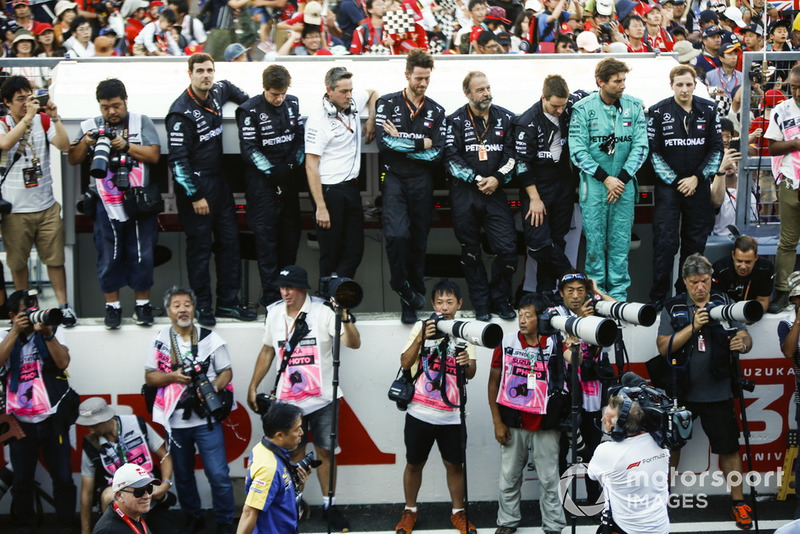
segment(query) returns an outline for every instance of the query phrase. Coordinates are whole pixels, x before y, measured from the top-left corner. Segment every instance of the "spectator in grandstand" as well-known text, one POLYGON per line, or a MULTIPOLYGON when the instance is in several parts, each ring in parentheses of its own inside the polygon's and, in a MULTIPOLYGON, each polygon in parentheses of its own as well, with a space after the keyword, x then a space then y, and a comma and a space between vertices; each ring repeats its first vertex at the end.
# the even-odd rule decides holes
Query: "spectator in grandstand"
POLYGON ((13 17, 19 27, 28 31, 31 35, 44 23, 34 20, 30 5, 30 0, 13 0, 13 17))
MULTIPOLYGON (((391 48, 393 55, 404 55, 416 49, 428 50, 428 42, 427 35, 423 27, 419 24, 415 22, 413 31, 399 34, 393 33, 387 35, 387 42, 391 48)), ((387 18, 392 12, 401 11, 410 11, 407 5, 400 2, 400 0, 390 0, 388 4, 387 13, 383 18, 387 18)))
POLYGON ((460 54, 468 54, 471 49, 471 45, 472 41, 476 40, 479 33, 486 29, 484 25, 485 16, 488 9, 487 0, 470 0, 468 6, 470 18, 470 24, 463 26, 455 36, 454 41, 460 54))
POLYGON ((527 294, 520 300, 518 328, 507 333, 492 355, 488 386, 488 400, 493 423, 495 440, 501 445, 501 465, 496 534, 514 534, 521 521, 522 485, 531 452, 539 483, 539 507, 542 519, 542 530, 546 533, 561 532, 566 524, 559 496, 559 428, 546 422, 548 401, 551 407, 556 406, 552 395, 556 389, 562 389, 565 373, 563 356, 556 338, 539 336, 537 303, 533 295, 527 294))
POLYGON ((791 51, 791 47, 788 41, 791 24, 790 20, 783 19, 779 19, 772 22, 769 27, 769 42, 767 45, 767 51, 791 51))
POLYGON ((387 4, 386 0, 366 0, 366 8, 370 18, 365 19, 354 31, 350 48, 350 54, 357 55, 372 53, 377 54, 383 52, 382 48, 386 48, 385 53, 388 54, 391 49, 390 38, 384 30, 383 17, 387 9, 387 4))
POLYGON ((40 113, 41 103, 33 97, 30 81, 22 76, 11 76, 5 80, 0 88, 0 96, 9 113, 0 120, 0 147, 8 161, 2 185, 2 198, 11 203, 11 212, 2 216, 1 225, 8 265, 17 289, 24 290, 29 288, 29 258, 32 247, 35 243, 40 261, 47 266, 48 275, 59 304, 65 317, 63 325, 70 328, 76 324, 76 316, 67 302, 64 243, 64 229, 60 205, 54 197, 50 144, 63 153, 69 148, 69 139, 53 100, 49 99, 40 113))
POLYGON ((496 35, 490 31, 483 31, 478 37, 473 46, 473 52, 476 54, 503 54, 505 52, 499 42, 497 35, 496 35))
POLYGON ((575 48, 575 44, 571 33, 569 34, 560 34, 556 39, 555 46, 555 53, 560 54, 567 53, 571 54, 576 52, 575 48))
POLYGON ((527 53, 530 51, 530 43, 528 40, 530 24, 532 20, 535 20, 533 13, 523 9, 513 23, 512 31, 513 39, 519 43, 517 46, 520 52, 527 53))
POLYGON ((175 25, 181 28, 181 34, 186 40, 187 46, 198 45, 204 44, 207 40, 207 34, 205 28, 199 19, 189 14, 188 0, 169 0, 169 8, 174 11, 176 18, 175 25))
POLYGON ((252 322, 257 315, 240 304, 241 258, 233 195, 223 170, 222 127, 221 107, 230 100, 238 105, 248 99, 248 95, 228 80, 215 82, 215 65, 211 55, 200 53, 188 57, 190 85, 171 105, 166 121, 169 138, 169 165, 175 179, 178 215, 187 237, 186 255, 189 283, 197 295, 198 321, 202 326, 215 326, 217 316, 252 322), (211 254, 215 254, 217 310, 212 309, 212 289, 210 271, 211 254))
POLYGON ((248 54, 248 50, 244 46, 239 43, 233 43, 227 46, 225 51, 224 56, 226 62, 246 62, 250 61, 248 54))
MULTIPOLYGON (((649 299, 659 307, 667 296, 671 285, 672 259, 680 248, 679 269, 687 257, 695 253, 702 253, 714 223, 710 197, 711 183, 720 165, 723 150, 720 125, 714 102, 693 95, 696 85, 696 71, 689 65, 680 65, 669 71, 670 85, 674 95, 653 105, 649 110, 648 133, 652 165, 659 179, 654 187, 655 206, 653 218, 653 279, 649 299)), ((675 287, 679 292, 684 289, 679 280, 675 287)))
POLYGON ((704 74, 711 70, 721 66, 719 54, 722 42, 722 31, 717 25, 710 25, 703 29, 701 36, 702 42, 702 53, 696 58, 695 67, 699 74, 704 74))
POLYGON ((601 46, 595 34, 591 31, 582 31, 578 36, 575 44, 579 53, 599 53, 601 50, 601 46))
POLYGON ((741 2, 740 8, 744 22, 748 24, 748 25, 754 22, 759 22, 763 20, 764 11, 766 7, 770 20, 775 20, 778 16, 778 10, 771 4, 768 5, 765 0, 752 0, 749 2, 741 2))
POLYGON ((733 95, 731 91, 743 83, 742 71, 737 70, 737 65, 741 51, 741 47, 739 43, 726 43, 721 45, 719 58, 720 62, 720 66, 707 71, 705 77, 706 84, 710 90, 714 88, 731 99, 733 95))
POLYGON ((533 41, 540 43, 555 43, 556 38, 560 25, 571 20, 582 21, 583 15, 581 4, 579 0, 572 0, 572 4, 576 10, 572 13, 566 10, 569 4, 568 0, 542 0, 546 11, 536 16, 536 24, 531 26, 531 32, 537 32, 529 34, 529 40, 533 41))
MULTIPOLYGON (((9 75, 18 75, 26 77, 30 82, 34 91, 45 89, 49 86, 51 69, 47 67, 35 65, 27 65, 25 66, 13 66, 3 70, 9 75)), ((34 51, 35 47, 35 38, 31 34, 24 30, 20 30, 12 43, 11 50, 12 57, 23 58, 30 58, 35 57, 34 51)))
POLYGON ((652 51, 645 34, 645 25, 644 20, 639 16, 634 14, 627 17, 623 24, 628 41, 627 49, 629 53, 646 53, 652 51))
POLYGON ((61 44, 66 41, 71 35, 70 27, 72 21, 77 15, 77 4, 68 0, 59 0, 56 4, 54 10, 55 18, 53 22, 55 36, 61 44))
POLYGON ((581 185, 585 190, 581 197, 584 231, 587 243, 586 262, 587 275, 595 280, 599 289, 618 300, 626 301, 629 284, 628 262, 635 197, 635 175, 645 160, 648 152, 647 129, 640 100, 624 94, 626 76, 630 69, 626 64, 614 58, 605 58, 598 63, 595 70, 596 82, 600 90, 574 104, 569 131, 570 157, 574 165, 580 169, 581 185), (613 120, 604 110, 611 104, 619 110, 613 120))
POLYGON ((144 27, 148 21, 147 10, 149 3, 145 0, 125 0, 120 12, 125 21, 125 29, 124 27, 126 46, 126 54, 132 54, 134 40, 144 27))
POLYGON ((734 242, 731 254, 720 259, 713 264, 712 290, 727 294, 730 299, 735 302, 750 300, 758 300, 766 311, 768 307, 770 297, 773 291, 774 267, 772 263, 758 255, 758 242, 750 236, 740 235, 734 242))
POLYGON ((747 24, 745 22, 741 11, 738 7, 732 6, 727 6, 723 12, 719 14, 719 27, 729 32, 740 32, 740 28, 745 28, 747 24))
POLYGON ((649 45, 653 51, 671 52, 675 41, 669 32, 662 26, 662 10, 660 4, 656 3, 650 6, 647 10, 644 18, 645 26, 645 35, 649 45))
POLYGON ((171 55, 175 56, 182 55, 182 50, 173 37, 170 31, 175 24, 176 20, 175 12, 168 8, 162 11, 157 19, 147 24, 135 38, 133 48, 133 54, 137 56, 162 56, 171 55))
POLYGON ((681 64, 690 64, 698 56, 702 53, 701 50, 695 49, 689 41, 682 41, 674 44, 673 51, 678 54, 677 61, 681 64))
POLYGON ((507 30, 511 25, 511 21, 506 16, 505 8, 495 6, 491 6, 487 8, 484 20, 487 29, 494 33, 507 30))
POLYGON ((365 5, 358 0, 344 0, 338 4, 337 17, 338 24, 342 32, 342 39, 346 48, 350 48, 354 32, 364 20, 371 17, 365 5))
POLYGON ((55 36, 54 29, 51 25, 47 24, 40 28, 39 32, 35 36, 37 44, 36 50, 38 57, 62 57, 65 55, 66 51, 57 40, 55 36))
POLYGON ((431 211, 434 173, 445 149, 446 122, 444 109, 426 94, 434 64, 433 56, 422 50, 416 50, 407 56, 405 71, 408 86, 401 91, 383 95, 376 103, 376 125, 379 151, 381 156, 381 180, 384 199, 383 208, 383 228, 390 273, 390 287, 400 296, 402 307, 401 321, 405 324, 412 324, 417 321, 416 312, 424 306, 424 279, 426 246, 431 223, 431 211))
POLYGON ((794 66, 789 75, 789 86, 792 98, 777 105, 771 115, 765 136, 769 141, 769 152, 771 156, 780 156, 779 160, 773 162, 773 168, 779 168, 777 177, 780 218, 780 237, 776 257, 776 270, 775 293, 769 307, 769 313, 778 313, 788 305, 788 278, 794 267, 796 259, 796 249, 800 235, 800 200, 797 195, 800 188, 800 150, 798 146, 798 134, 795 125, 800 119, 800 66, 794 66))
POLYGON ((744 45, 744 50, 753 52, 762 50, 764 43, 764 30, 760 23, 756 23, 754 22, 747 25, 741 32, 743 37, 744 45))
MULTIPOLYGON (((96 135, 100 128, 114 129, 118 133, 110 142, 108 157, 120 159, 116 166, 109 163, 107 173, 101 178, 90 179, 89 189, 95 202, 84 201, 85 214, 94 220, 94 239, 97 250, 97 276, 105 302, 105 325, 107 329, 120 328, 122 314, 119 291, 122 287, 129 286, 135 293, 134 321, 141 326, 151 326, 154 320, 149 297, 153 282, 154 252, 158 236, 156 214, 135 214, 123 202, 124 192, 119 189, 117 178, 122 156, 131 160, 130 167, 125 167, 130 186, 151 186, 151 166, 159 162, 161 152, 159 139, 152 120, 141 114, 129 112, 127 106, 127 90, 119 79, 106 79, 98 84, 95 95, 102 115, 82 122, 80 134, 70 147, 68 158, 70 164, 77 165, 88 159, 93 160, 97 143, 96 135)), ((157 188, 151 194, 160 194, 157 188)))
POLYGON ((93 42, 91 41, 92 33, 92 28, 88 20, 81 16, 77 16, 72 22, 70 26, 71 37, 64 42, 64 46, 67 51, 67 56, 71 58, 76 58, 91 57, 95 56, 95 50, 93 42))
MULTIPOLYGON (((301 32, 289 30, 290 34, 287 40, 278 51, 278 55, 288 55, 303 56, 316 55, 322 46, 322 37, 319 25, 305 24, 301 32)), ((356 35, 359 33, 360 27, 354 36, 354 45, 357 38, 356 35)), ((377 0, 381 2, 384 0, 377 0)))
MULTIPOLYGON (((795 377, 795 391, 794 398, 796 414, 795 419, 798 430, 800 430, 800 311, 800 271, 794 271, 789 278, 789 301, 794 309, 779 323, 777 330, 781 351, 785 357, 792 361, 795 377)), ((778 529, 775 534, 780 531, 784 534, 796 534, 800 528, 800 522, 794 521, 792 529, 778 529)), ((795 480, 800 480, 800 462, 795 462, 795 480)), ((800 501, 795 508, 794 519, 800 519, 800 501)))
POLYGON ((133 463, 143 468, 151 476, 157 476, 163 482, 153 488, 152 499, 161 503, 167 496, 168 491, 172 486, 172 457, 168 455, 164 440, 145 422, 144 418, 134 415, 117 415, 102 397, 91 397, 80 404, 76 424, 88 427, 89 433, 83 438, 81 458, 81 469, 80 512, 82 534, 88 534, 91 530, 92 508, 97 503, 102 513, 114 500, 113 477, 115 472, 127 463, 133 463))

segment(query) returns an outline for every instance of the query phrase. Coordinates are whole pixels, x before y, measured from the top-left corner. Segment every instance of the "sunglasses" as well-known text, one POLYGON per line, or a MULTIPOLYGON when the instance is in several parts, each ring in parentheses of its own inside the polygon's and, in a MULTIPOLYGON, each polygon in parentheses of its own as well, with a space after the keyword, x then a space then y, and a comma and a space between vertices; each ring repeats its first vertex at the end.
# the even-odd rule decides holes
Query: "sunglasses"
POLYGON ((568 274, 564 276, 560 279, 562 284, 567 282, 571 280, 586 280, 586 276, 582 274, 578 273, 574 273, 576 274, 568 274))
POLYGON ((124 492, 132 493, 135 498, 142 498, 145 493, 152 494, 155 486, 151 483, 146 486, 138 488, 135 488, 131 490, 120 490, 124 492))

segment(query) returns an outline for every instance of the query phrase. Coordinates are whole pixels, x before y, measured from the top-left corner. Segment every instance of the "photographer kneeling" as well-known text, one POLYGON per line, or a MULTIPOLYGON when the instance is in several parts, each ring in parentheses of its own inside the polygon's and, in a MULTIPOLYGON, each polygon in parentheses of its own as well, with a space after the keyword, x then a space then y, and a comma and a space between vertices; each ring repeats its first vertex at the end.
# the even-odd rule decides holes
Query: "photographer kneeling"
POLYGON ((246 497, 236 534, 267 533, 298 533, 298 497, 311 471, 290 461, 290 453, 301 445, 303 433, 302 425, 303 412, 298 406, 278 401, 261 417, 264 434, 262 439, 253 449, 249 458, 245 487, 246 497))
POLYGON ((639 402, 620 395, 614 395, 609 400, 602 417, 603 431, 612 437, 612 441, 601 443, 596 449, 587 469, 590 478, 602 484, 606 498, 606 507, 600 532, 612 534, 638 533, 665 534, 669 532, 669 518, 667 514, 669 462, 670 452, 660 447, 649 433, 642 430, 644 412, 639 402))
MULTIPOLYGON (((657 339, 658 352, 677 365, 671 372, 678 373, 678 393, 674 392, 692 413, 695 418, 699 416, 713 453, 719 455, 719 464, 729 485, 733 502, 732 515, 739 529, 751 529, 751 509, 744 501, 742 485, 742 461, 739 452, 739 425, 733 402, 731 368, 731 352, 746 353, 752 348, 752 340, 744 324, 734 321, 729 322, 736 335, 716 321, 711 321, 708 305, 729 304, 726 295, 711 292, 713 267, 706 258, 696 253, 688 257, 682 266, 682 275, 687 291, 667 300, 661 313, 657 339)), ((669 376, 650 375, 655 384, 671 385, 673 379, 669 376)), ((680 459, 680 450, 673 450, 670 465, 676 469, 680 459)))

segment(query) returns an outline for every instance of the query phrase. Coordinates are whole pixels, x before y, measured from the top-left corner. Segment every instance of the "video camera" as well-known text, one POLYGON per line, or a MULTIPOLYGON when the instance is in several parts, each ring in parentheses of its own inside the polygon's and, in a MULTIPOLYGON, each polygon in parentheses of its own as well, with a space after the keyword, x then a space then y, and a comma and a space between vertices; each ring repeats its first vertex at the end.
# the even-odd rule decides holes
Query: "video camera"
POLYGON ((208 378, 207 373, 210 362, 210 358, 201 363, 189 358, 185 358, 182 363, 181 368, 182 374, 191 378, 192 382, 192 386, 199 395, 199 400, 205 411, 219 421, 224 413, 224 407, 213 385, 208 378))
MULTIPOLYGON (((632 372, 627 372, 622 376, 621 385, 609 389, 609 396, 618 395, 639 403, 644 413, 641 426, 642 430, 650 434, 660 447, 674 450, 683 447, 691 437, 693 428, 692 413, 683 406, 678 406, 677 400, 671 399, 663 389, 656 388, 648 385, 645 379, 632 372)), ((624 426, 624 421, 617 420, 617 426, 624 426)))
POLYGON ((574 336, 593 345, 604 347, 612 345, 617 337, 618 327, 612 320, 594 316, 583 317, 571 316, 561 316, 556 308, 548 308, 538 317, 538 330, 540 335, 549 336, 556 335, 559 331, 569 335, 574 336))
POLYGON ((646 304, 631 302, 618 302, 602 300, 598 294, 593 297, 589 297, 592 305, 596 313, 601 316, 629 323, 635 325, 639 325, 648 327, 653 325, 656 321, 657 313, 656 308, 651 304, 646 304))
POLYGON ((496 348, 502 342, 503 332, 501 327, 496 324, 477 321, 449 320, 445 319, 443 315, 437 313, 433 313, 428 320, 433 320, 438 331, 443 335, 449 335, 455 338, 463 339, 475 345, 490 348, 496 348))
POLYGON ((35 324, 40 323, 46 326, 58 326, 62 324, 63 318, 63 314, 61 310, 56 308, 41 310, 38 304, 38 291, 34 289, 26 292, 24 299, 25 313, 28 317, 31 324, 35 324))

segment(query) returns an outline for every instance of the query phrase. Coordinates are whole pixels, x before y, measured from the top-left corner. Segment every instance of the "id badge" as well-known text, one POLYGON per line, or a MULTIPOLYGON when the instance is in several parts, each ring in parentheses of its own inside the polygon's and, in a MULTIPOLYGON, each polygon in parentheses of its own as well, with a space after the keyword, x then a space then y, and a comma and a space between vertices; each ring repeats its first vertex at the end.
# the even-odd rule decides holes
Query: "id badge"
POLYGON ((488 151, 486 147, 482 144, 478 146, 478 153, 479 161, 487 161, 488 159, 488 151))
POLYGON ((702 352, 706 352, 706 343, 705 339, 703 335, 699 335, 698 338, 697 343, 697 347, 698 351, 702 352))
POLYGON ((535 389, 537 380, 535 372, 532 370, 529 374, 527 378, 527 387, 529 391, 533 391, 535 389))
POLYGON ((23 175, 24 186, 27 188, 37 187, 39 185, 36 171, 35 167, 27 167, 22 169, 23 175))

